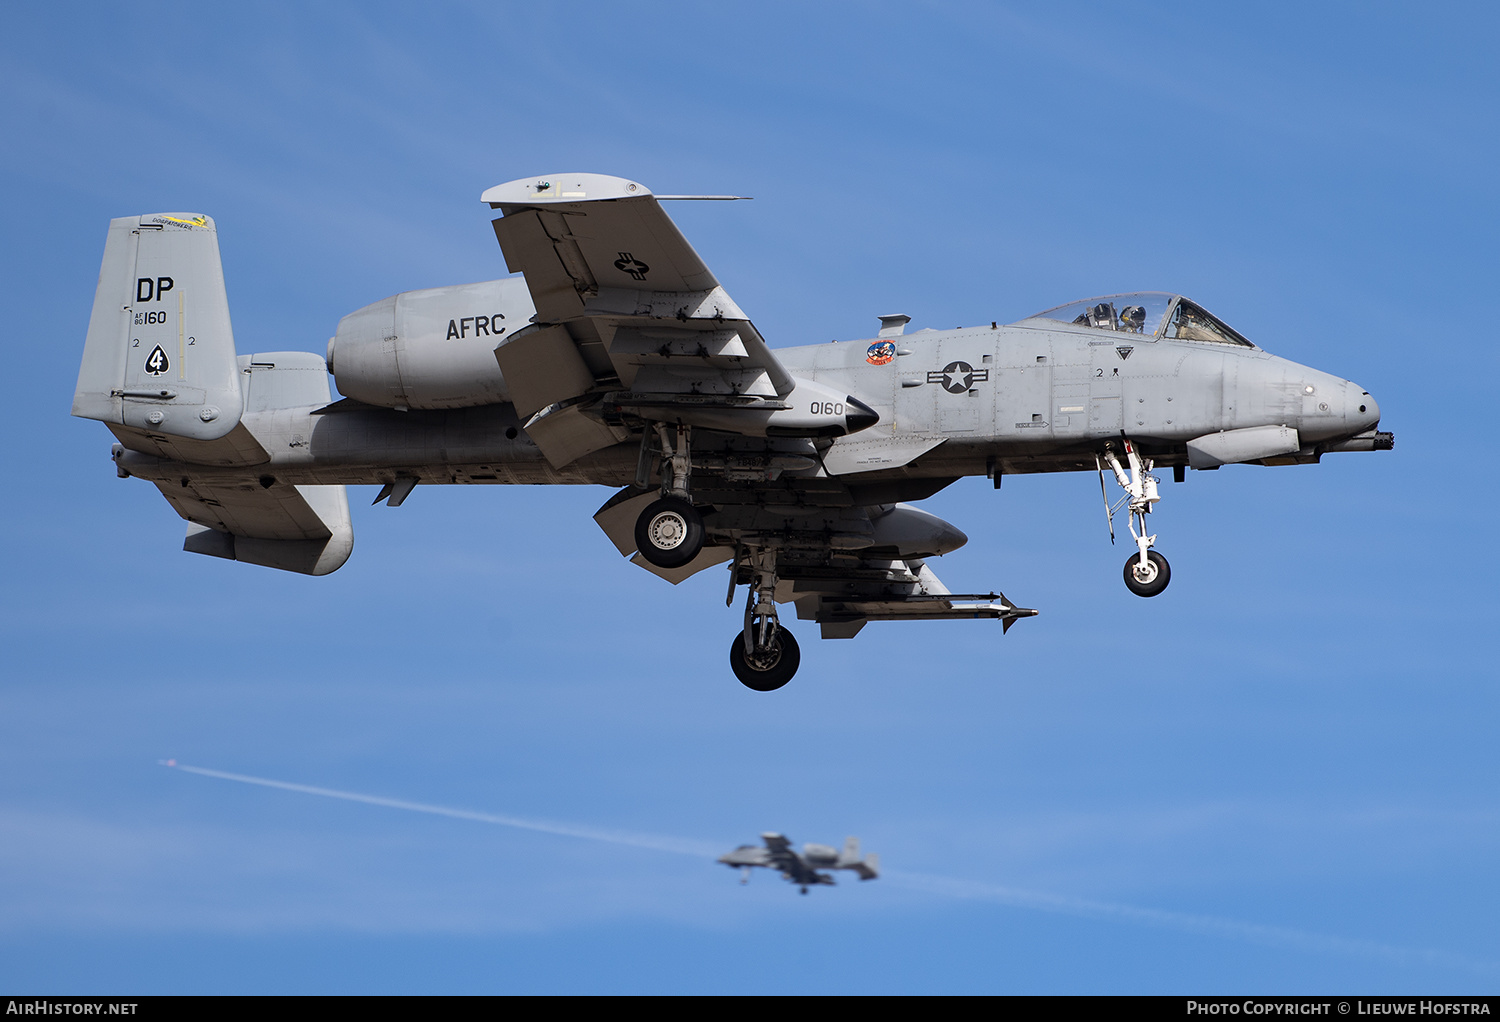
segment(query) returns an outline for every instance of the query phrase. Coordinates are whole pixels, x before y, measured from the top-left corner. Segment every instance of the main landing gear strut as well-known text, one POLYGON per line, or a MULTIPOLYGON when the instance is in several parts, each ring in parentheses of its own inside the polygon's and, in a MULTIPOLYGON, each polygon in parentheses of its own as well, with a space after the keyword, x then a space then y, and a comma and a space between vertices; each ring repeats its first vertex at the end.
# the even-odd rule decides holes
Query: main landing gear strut
MULTIPOLYGON (((731 668, 742 684, 756 691, 773 691, 787 684, 795 674, 800 664, 800 650, 792 634, 779 625, 774 597, 777 580, 775 572, 776 551, 770 548, 758 547, 749 551, 748 556, 753 574, 746 605, 744 630, 733 641, 729 654, 731 668)), ((731 576, 729 602, 731 602, 741 559, 738 555, 730 565, 731 576)))
MULTIPOLYGON (((749 563, 752 575, 742 631, 732 643, 729 657, 733 672, 744 685, 756 691, 773 691, 789 683, 800 665, 800 649, 791 633, 780 626, 775 603, 776 577, 776 548, 764 544, 741 548, 730 565, 729 602, 731 606, 742 563, 749 563)), ((687 425, 654 424, 661 454, 661 495, 641 512, 633 529, 637 550, 646 561, 659 568, 677 568, 690 563, 701 551, 706 539, 702 519, 692 502, 689 487, 691 472, 691 430, 687 425)), ((644 437, 637 485, 644 485, 649 467, 649 439, 644 437)))
POLYGON ((1129 529, 1139 552, 1128 559, 1124 568, 1124 582, 1131 592, 1142 597, 1152 597, 1164 591, 1170 580, 1170 567, 1166 559, 1153 548, 1157 537, 1153 534, 1147 536, 1145 516, 1160 499, 1157 478, 1150 474, 1153 460, 1141 456, 1133 443, 1127 439, 1121 441, 1128 466, 1122 465, 1115 441, 1107 444, 1101 460, 1095 455, 1100 474, 1101 494, 1105 494, 1103 466, 1107 463, 1125 494, 1113 505, 1104 497, 1111 538, 1114 542, 1113 516, 1128 501, 1129 529))
POLYGON ((689 489, 691 471, 690 426, 657 423, 656 427, 661 446, 662 481, 661 498, 648 505, 637 519, 634 532, 637 549, 648 562, 660 568, 674 568, 689 564, 701 551, 705 541, 702 518, 692 504, 689 489))

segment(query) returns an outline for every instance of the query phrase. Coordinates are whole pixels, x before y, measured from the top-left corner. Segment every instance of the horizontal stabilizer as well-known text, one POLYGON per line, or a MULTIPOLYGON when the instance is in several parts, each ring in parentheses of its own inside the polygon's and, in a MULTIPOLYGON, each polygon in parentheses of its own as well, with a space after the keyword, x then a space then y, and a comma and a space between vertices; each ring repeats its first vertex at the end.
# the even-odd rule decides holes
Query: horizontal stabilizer
POLYGON ((309 575, 325 575, 343 566, 352 551, 353 537, 345 486, 340 485, 294 486, 279 483, 264 489, 257 485, 210 488, 195 484, 174 495, 169 484, 158 484, 174 508, 189 522, 183 550, 309 575))

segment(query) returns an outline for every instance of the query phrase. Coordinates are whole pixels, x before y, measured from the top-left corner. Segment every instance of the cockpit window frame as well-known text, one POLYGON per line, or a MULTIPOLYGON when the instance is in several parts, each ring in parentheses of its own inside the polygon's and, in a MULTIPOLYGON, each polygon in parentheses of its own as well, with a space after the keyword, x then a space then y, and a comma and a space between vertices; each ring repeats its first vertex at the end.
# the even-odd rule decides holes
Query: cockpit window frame
POLYGON ((1163 317, 1159 331, 1159 337, 1191 343, 1206 343, 1238 347, 1242 346, 1258 350, 1256 345, 1216 316, 1209 312, 1200 305, 1179 295, 1163 317), (1194 310, 1201 318, 1207 321, 1209 328, 1224 335, 1222 339, 1202 336, 1178 336, 1168 331, 1175 327, 1179 312, 1185 307, 1194 310))
POLYGON ((1025 323, 1044 321, 1052 328, 1058 327, 1084 330, 1093 333, 1124 334, 1143 340, 1173 340, 1188 343, 1204 343, 1260 350, 1254 343, 1197 303, 1180 294, 1155 291, 1140 291, 1106 295, 1065 303, 1036 313, 1018 322, 1025 323), (1120 299, 1162 299, 1168 300, 1153 333, 1136 332, 1116 326, 1095 325, 1091 314, 1096 307, 1106 304, 1110 306, 1110 320, 1113 325, 1119 323, 1119 314, 1126 306, 1120 299), (1189 309, 1199 323, 1198 332, 1190 336, 1178 336, 1175 332, 1180 310, 1189 309), (1080 307, 1084 312, 1074 319, 1054 318, 1048 314, 1080 307), (1078 322, 1086 317, 1090 322, 1078 322))
POLYGON ((1181 297, 1173 293, 1156 291, 1139 291, 1096 296, 1092 298, 1064 303, 1031 315, 1021 322, 1044 320, 1062 327, 1074 327, 1100 333, 1124 334, 1143 340, 1155 340, 1161 337, 1162 326, 1181 297), (1096 325, 1092 322, 1077 322, 1087 316, 1091 321, 1094 308, 1106 304, 1110 305, 1110 323, 1118 323, 1121 312, 1133 305, 1148 307, 1154 305, 1162 310, 1157 319, 1155 329, 1150 333, 1111 326, 1096 325), (1073 320, 1054 318, 1048 314, 1077 307, 1086 310, 1073 320), (1138 301, 1127 304, 1121 299, 1135 299, 1138 301))

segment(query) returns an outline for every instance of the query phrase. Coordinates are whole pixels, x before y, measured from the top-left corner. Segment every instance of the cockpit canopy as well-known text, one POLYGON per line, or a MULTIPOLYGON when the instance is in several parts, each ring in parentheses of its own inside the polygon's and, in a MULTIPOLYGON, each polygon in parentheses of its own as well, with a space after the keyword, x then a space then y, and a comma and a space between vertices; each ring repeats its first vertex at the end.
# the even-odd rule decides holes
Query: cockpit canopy
POLYGON ((1031 315, 1027 320, 1050 320, 1076 326, 1155 337, 1208 342, 1253 347, 1252 343, 1202 308, 1179 295, 1159 292, 1137 292, 1098 297, 1061 306, 1031 315))

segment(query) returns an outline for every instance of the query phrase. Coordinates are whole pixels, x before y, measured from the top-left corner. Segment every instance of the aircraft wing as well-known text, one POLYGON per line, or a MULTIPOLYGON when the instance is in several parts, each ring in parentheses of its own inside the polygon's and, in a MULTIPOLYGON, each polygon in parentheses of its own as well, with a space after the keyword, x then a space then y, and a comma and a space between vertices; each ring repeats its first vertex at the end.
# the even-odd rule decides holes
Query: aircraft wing
POLYGON ((481 198, 503 214, 492 223, 510 272, 523 273, 537 310, 533 323, 507 337, 495 352, 526 431, 556 468, 631 435, 617 423, 619 411, 650 410, 652 418, 668 419, 671 407, 780 410, 796 383, 646 187, 620 178, 586 173, 518 180, 489 189, 481 198))
POLYGON ((790 842, 783 835, 776 833, 764 833, 762 836, 766 849, 775 854, 785 854, 790 852, 791 848, 790 842))
POLYGON ((734 867, 768 867, 772 865, 770 857, 766 849, 757 846, 743 845, 719 857, 718 862, 734 867))

